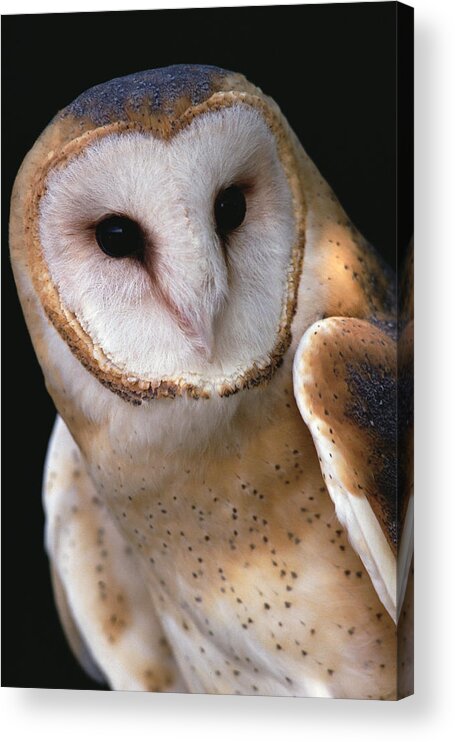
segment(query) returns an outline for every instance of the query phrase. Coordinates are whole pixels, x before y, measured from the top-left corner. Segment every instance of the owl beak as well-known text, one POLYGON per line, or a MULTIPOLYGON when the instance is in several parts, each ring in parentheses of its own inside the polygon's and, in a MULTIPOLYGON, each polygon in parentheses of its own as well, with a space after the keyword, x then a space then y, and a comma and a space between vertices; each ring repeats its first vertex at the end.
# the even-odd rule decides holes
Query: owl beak
POLYGON ((187 324, 186 332, 193 344, 194 348, 204 359, 208 363, 213 363, 215 341, 214 322, 212 317, 207 316, 193 317, 187 324))
POLYGON ((187 307, 180 307, 170 299, 168 294, 161 290, 158 295, 160 296, 166 307, 171 313, 180 329, 193 346, 196 352, 204 358, 206 362, 212 363, 214 359, 215 334, 214 330, 215 320, 215 316, 204 308, 200 307, 196 311, 187 307))
POLYGON ((177 323, 182 331, 192 344, 196 352, 203 357, 206 362, 212 363, 214 359, 214 347, 215 343, 214 324, 214 320, 209 315, 189 316, 179 311, 176 316, 177 323))
POLYGON ((210 318, 207 317, 195 322, 194 319, 191 323, 191 329, 190 334, 196 350, 208 363, 212 363, 214 358, 214 346, 215 342, 213 322, 210 318))

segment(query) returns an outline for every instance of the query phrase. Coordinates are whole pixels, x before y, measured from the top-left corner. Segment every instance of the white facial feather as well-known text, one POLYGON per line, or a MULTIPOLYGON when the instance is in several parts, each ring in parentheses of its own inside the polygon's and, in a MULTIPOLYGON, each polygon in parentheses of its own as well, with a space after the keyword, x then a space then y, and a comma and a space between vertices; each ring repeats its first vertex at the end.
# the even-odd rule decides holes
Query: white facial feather
POLYGON ((259 112, 247 106, 239 105, 200 116, 167 143, 137 131, 107 136, 96 141, 66 165, 51 172, 40 208, 40 239, 49 269, 65 306, 75 314, 84 329, 112 362, 131 376, 155 378, 182 376, 219 383, 269 358, 276 341, 284 305, 292 248, 296 238, 292 199, 289 186, 277 154, 275 140, 259 112), (93 225, 109 214, 122 214, 138 222, 147 236, 147 262, 150 272, 138 260, 109 258, 98 248, 93 225), (223 245, 215 229, 214 202, 219 191, 233 184, 246 185, 247 210, 245 220, 223 245), (160 297, 162 291, 199 333, 186 333, 160 297), (200 351, 209 334, 213 336, 214 346, 210 362, 200 351))

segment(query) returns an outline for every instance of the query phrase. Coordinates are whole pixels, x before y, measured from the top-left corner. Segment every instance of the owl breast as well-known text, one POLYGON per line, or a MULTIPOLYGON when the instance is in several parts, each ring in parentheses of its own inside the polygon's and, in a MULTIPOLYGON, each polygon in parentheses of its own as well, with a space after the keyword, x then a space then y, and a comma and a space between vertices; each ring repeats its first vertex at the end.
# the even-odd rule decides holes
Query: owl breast
POLYGON ((394 626, 378 599, 366 571, 348 541, 323 482, 314 446, 295 405, 289 378, 258 434, 222 455, 184 458, 177 452, 163 456, 155 447, 124 451, 121 436, 110 455, 91 463, 92 476, 141 564, 161 624, 189 688, 192 692, 369 697, 392 697, 394 693, 394 626))

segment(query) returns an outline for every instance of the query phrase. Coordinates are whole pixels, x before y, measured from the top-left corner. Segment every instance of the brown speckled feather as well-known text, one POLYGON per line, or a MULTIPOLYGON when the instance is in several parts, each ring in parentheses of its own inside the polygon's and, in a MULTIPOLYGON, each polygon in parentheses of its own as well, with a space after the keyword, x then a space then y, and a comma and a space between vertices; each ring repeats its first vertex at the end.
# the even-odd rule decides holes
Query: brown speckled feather
POLYGON ((392 616, 396 618, 396 549, 397 545, 396 502, 397 483, 396 478, 396 345, 394 339, 381 329, 364 320, 345 318, 331 318, 314 324, 305 333, 296 355, 294 377, 295 394, 303 417, 313 435, 326 485, 336 505, 338 517, 346 528, 354 547, 360 555, 384 603, 392 616))
POLYGON ((305 347, 307 380, 302 391, 306 398, 307 415, 317 421, 319 435, 324 437, 328 455, 343 487, 354 494, 364 494, 378 519, 390 545, 396 555, 397 544, 396 501, 396 406, 397 402, 396 349, 394 338, 368 321, 345 318, 333 318, 314 324, 309 331, 309 340, 305 347))
POLYGON ((58 419, 51 439, 45 473, 44 504, 46 515, 46 542, 51 562, 53 583, 60 616, 71 647, 86 671, 98 680, 104 676, 111 685, 124 690, 149 690, 176 691, 184 688, 165 638, 162 632, 142 577, 129 545, 122 538, 105 508, 87 474, 78 449, 62 420, 58 419))

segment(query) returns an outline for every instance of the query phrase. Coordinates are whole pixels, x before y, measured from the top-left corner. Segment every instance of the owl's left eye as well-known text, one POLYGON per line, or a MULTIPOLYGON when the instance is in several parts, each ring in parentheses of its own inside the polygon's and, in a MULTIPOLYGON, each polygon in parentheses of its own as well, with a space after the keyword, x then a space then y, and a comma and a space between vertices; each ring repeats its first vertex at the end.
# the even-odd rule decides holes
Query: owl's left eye
POLYGON ((243 223, 246 213, 246 200, 242 189, 236 185, 232 185, 219 193, 215 201, 215 219, 218 232, 224 237, 243 223))
POLYGON ((122 258, 138 254, 143 250, 143 238, 141 230, 138 224, 129 218, 120 216, 110 216, 98 223, 96 227, 96 236, 97 242, 102 251, 110 257, 117 258, 122 258))

